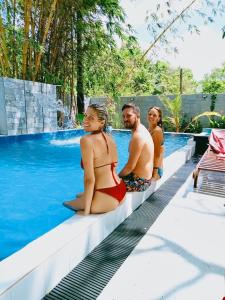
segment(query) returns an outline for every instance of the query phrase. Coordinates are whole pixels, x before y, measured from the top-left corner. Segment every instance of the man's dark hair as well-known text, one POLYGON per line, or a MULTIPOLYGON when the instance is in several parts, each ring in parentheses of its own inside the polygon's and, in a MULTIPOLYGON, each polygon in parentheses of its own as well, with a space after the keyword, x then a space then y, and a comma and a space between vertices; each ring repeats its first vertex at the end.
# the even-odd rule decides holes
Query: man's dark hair
POLYGON ((140 108, 136 105, 133 103, 127 103, 129 104, 124 104, 122 108, 122 111, 126 109, 127 108, 132 108, 134 113, 136 114, 139 119, 140 117, 140 108))

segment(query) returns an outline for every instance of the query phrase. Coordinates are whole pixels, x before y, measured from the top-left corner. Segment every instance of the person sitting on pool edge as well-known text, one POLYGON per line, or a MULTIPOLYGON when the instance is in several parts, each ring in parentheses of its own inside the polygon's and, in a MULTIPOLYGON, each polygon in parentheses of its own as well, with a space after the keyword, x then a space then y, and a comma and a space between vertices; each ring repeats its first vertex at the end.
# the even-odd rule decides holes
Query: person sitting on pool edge
POLYGON ((162 177, 163 173, 163 166, 164 146, 164 140, 162 124, 162 112, 160 108, 155 106, 149 108, 147 117, 149 125, 149 129, 148 129, 152 137, 154 144, 154 164, 152 177, 156 180, 160 179, 162 177))
POLYGON ((126 192, 126 187, 123 181, 118 176, 116 172, 116 168, 118 160, 117 148, 115 143, 111 136, 106 131, 108 116, 106 109, 103 105, 91 104, 88 107, 84 115, 83 126, 85 131, 89 133, 81 138, 80 143, 82 160, 81 161, 81 165, 84 170, 84 192, 78 195, 75 200, 67 201, 62 204, 68 208, 77 211, 81 215, 95 214, 108 212, 117 208, 124 199, 126 192))
POLYGON ((154 150, 154 146, 151 135, 145 127, 141 124, 140 119, 140 111, 139 107, 132 103, 129 103, 122 106, 122 116, 125 128, 131 129, 132 133, 131 139, 129 145, 129 156, 128 160, 126 164, 120 172, 119 175, 124 181, 126 185, 127 191, 131 192, 136 191, 144 191, 151 185, 151 181, 153 168, 154 150))

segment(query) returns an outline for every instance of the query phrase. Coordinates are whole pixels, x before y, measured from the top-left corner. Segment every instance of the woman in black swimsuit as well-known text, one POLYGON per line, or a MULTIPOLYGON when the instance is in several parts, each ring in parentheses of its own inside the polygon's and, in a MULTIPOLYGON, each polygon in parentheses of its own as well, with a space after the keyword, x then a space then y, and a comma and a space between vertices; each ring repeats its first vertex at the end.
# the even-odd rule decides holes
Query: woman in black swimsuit
POLYGON ((62 204, 68 208, 77 211, 82 215, 87 215, 91 213, 104 213, 113 210, 118 207, 118 206, 124 198, 126 193, 126 188, 124 182, 117 176, 116 169, 118 158, 116 145, 111 136, 106 133, 106 129, 108 116, 107 112, 104 106, 96 104, 91 104, 87 109, 84 118, 84 130, 90 134, 83 136, 80 142, 82 158, 81 165, 84 170, 84 193, 79 194, 75 200, 67 201, 62 204))

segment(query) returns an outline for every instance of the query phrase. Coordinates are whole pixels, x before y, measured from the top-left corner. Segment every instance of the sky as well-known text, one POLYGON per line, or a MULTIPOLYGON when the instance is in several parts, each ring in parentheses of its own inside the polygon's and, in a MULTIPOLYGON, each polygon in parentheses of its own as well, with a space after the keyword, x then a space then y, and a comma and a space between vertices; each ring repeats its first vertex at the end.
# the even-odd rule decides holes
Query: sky
MULTIPOLYGON (((199 80, 203 79, 204 75, 211 72, 215 68, 221 67, 223 62, 225 62, 225 39, 222 39, 222 27, 225 25, 221 16, 216 22, 209 26, 199 25, 200 35, 192 34, 185 32, 183 34, 184 41, 180 40, 174 40, 173 45, 177 47, 179 52, 178 54, 166 54, 164 50, 158 54, 158 58, 169 62, 174 67, 182 67, 191 69, 195 79, 199 80)), ((146 12, 150 8, 149 6, 157 0, 121 0, 120 2, 127 16, 127 22, 131 24, 136 32, 135 34, 138 39, 139 43, 143 50, 146 50, 150 44, 150 35, 146 28, 148 27, 145 22, 146 12)), ((182 0, 181 3, 188 2, 188 0, 182 0)))

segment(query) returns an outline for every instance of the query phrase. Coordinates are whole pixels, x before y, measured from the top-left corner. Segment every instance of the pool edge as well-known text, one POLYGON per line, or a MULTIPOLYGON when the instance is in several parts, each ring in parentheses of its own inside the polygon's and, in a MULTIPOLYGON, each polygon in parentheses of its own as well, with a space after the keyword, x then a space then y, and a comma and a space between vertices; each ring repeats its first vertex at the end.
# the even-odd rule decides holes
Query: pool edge
POLYGON ((147 191, 143 192, 128 193, 126 197, 125 203, 112 212, 96 216, 89 216, 84 218, 77 216, 73 216, 55 228, 39 238, 35 240, 19 251, 4 260, 0 264, 0 274, 5 274, 0 276, 0 300, 14 300, 18 299, 29 300, 37 300, 41 299, 67 274, 89 253, 126 218, 171 176, 188 160, 189 160, 194 153, 195 144, 193 139, 189 139, 187 145, 176 151, 169 156, 164 160, 164 175, 162 179, 151 186, 147 191), (79 232, 73 230, 79 226, 79 232))

